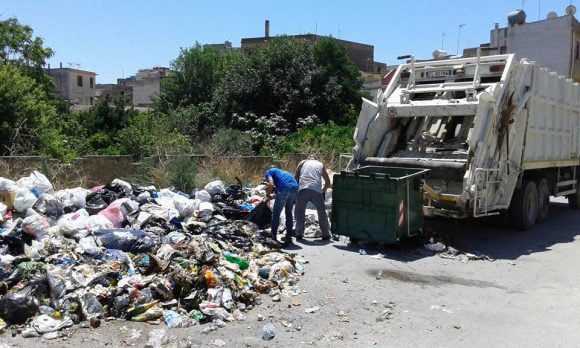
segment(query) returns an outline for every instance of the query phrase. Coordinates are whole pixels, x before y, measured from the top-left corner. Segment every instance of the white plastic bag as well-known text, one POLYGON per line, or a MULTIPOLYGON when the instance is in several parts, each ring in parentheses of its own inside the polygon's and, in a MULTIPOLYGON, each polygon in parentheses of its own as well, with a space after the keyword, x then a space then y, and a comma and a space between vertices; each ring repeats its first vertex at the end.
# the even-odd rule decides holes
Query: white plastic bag
POLYGON ((23 177, 17 181, 17 185, 21 187, 25 187, 29 189, 33 192, 36 197, 38 197, 44 193, 54 194, 54 190, 52 185, 46 176, 41 173, 37 171, 33 171, 29 177, 23 177))
POLYGON ((225 188, 225 183, 220 180, 216 180, 218 181, 213 181, 209 183, 205 186, 205 189, 211 196, 224 192, 225 188))
POLYGON ((210 219, 212 214, 214 210, 213 204, 208 202, 201 202, 197 211, 195 215, 199 218, 206 221, 210 219))
POLYGON ((179 217, 179 212, 175 208, 166 206, 162 206, 150 203, 147 203, 141 206, 141 211, 151 214, 154 217, 162 219, 166 221, 170 221, 171 219, 179 217))
POLYGON ((205 190, 200 190, 195 193, 195 199, 200 201, 201 202, 210 202, 211 200, 211 195, 205 190))
POLYGON ((92 215, 88 217, 88 222, 89 230, 90 232, 94 232, 103 229, 110 229, 114 228, 114 227, 111 221, 106 218, 105 216, 99 215, 92 215))
POLYGON ((179 213, 182 218, 186 218, 192 216, 198 208, 201 201, 189 199, 183 196, 179 195, 174 195, 174 205, 176 209, 179 213))
POLYGON ((127 182, 117 178, 112 181, 111 184, 116 184, 122 187, 123 189, 126 194, 131 194, 132 190, 132 185, 127 182))
POLYGON ((23 220, 22 225, 23 232, 34 237, 39 240, 43 238, 47 232, 47 231, 50 226, 50 224, 45 217, 37 213, 35 213, 28 216, 23 220))
POLYGON ((84 209, 77 210, 78 211, 64 215, 59 219, 57 224, 60 230, 61 235, 68 238, 72 238, 79 239, 87 236, 89 232, 90 228, 89 221, 89 216, 88 212, 84 209))
POLYGON ((76 188, 68 189, 57 191, 55 192, 54 196, 58 198, 62 202, 65 207, 75 206, 83 209, 86 205, 86 197, 90 191, 80 187, 76 188))
POLYGON ((89 237, 85 237, 80 239, 78 244, 82 251, 84 253, 88 255, 94 256, 100 253, 101 249, 97 244, 94 238, 90 236, 89 237))
POLYGON ((18 187, 16 190, 16 196, 14 202, 14 208, 17 212, 22 213, 26 212, 27 209, 31 208, 34 204, 36 202, 37 198, 28 187, 18 187))

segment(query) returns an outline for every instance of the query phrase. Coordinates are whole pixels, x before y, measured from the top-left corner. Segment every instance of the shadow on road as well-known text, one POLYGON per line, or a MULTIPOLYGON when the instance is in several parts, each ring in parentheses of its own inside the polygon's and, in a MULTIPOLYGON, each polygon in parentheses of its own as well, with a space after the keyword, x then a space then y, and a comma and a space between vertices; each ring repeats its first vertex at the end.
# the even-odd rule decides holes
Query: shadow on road
MULTIPOLYGON (((464 220, 444 219, 426 219, 425 230, 433 234, 446 245, 450 245, 463 252, 479 255, 484 254, 494 259, 514 260, 521 256, 541 252, 550 251, 553 245, 573 242, 576 236, 580 236, 580 213, 569 208, 567 203, 552 202, 548 220, 527 231, 522 231, 504 227, 497 217, 464 220)), ((395 246, 382 246, 370 244, 363 244, 335 245, 335 247, 347 251, 358 252, 363 248, 368 255, 383 254, 385 258, 405 262, 409 262, 434 255, 415 241, 414 243, 405 243, 395 246)))

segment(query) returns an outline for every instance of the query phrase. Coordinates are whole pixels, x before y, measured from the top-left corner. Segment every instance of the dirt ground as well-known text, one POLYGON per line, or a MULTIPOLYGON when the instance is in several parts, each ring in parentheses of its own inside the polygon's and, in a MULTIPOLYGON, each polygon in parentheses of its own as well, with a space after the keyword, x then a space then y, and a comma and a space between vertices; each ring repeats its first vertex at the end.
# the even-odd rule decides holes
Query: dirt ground
POLYGON ((553 200, 550 220, 527 232, 503 229, 488 221, 428 221, 428 227, 449 234, 455 248, 468 252, 486 254, 495 261, 468 261, 446 259, 420 248, 373 248, 367 245, 351 246, 342 241, 323 244, 318 241, 309 241, 296 245, 292 250, 310 261, 299 284, 305 292, 296 297, 283 299, 276 303, 266 296, 258 307, 247 313, 247 321, 230 323, 224 328, 207 333, 201 333, 209 325, 199 325, 184 329, 169 329, 165 326, 121 321, 105 322, 99 329, 79 328, 66 331, 70 336, 49 341, 36 338, 11 337, 10 331, 0 337, 0 341, 15 347, 102 347, 145 346, 150 330, 165 329, 169 338, 166 347, 206 346, 255 347, 338 346, 342 347, 389 346, 576 346, 580 340, 580 213, 569 209, 565 200, 553 200), (271 321, 276 329, 276 337, 270 341, 262 341, 262 326, 271 321), (139 339, 126 342, 132 329, 141 330, 139 339), (319 307, 314 313, 305 313, 306 308, 319 307), (290 305, 292 300, 300 302, 299 306, 290 305), (368 255, 359 255, 362 247, 368 255), (258 313, 266 318, 258 322, 258 313))

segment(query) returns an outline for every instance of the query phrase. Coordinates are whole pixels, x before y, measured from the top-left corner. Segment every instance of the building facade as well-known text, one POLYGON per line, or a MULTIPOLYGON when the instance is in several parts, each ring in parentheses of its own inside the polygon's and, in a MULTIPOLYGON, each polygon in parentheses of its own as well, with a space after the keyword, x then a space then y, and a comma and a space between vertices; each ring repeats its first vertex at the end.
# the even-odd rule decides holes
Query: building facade
POLYGON ((55 92, 58 98, 66 101, 72 105, 80 105, 89 106, 94 104, 96 96, 96 73, 77 69, 67 68, 62 68, 62 63, 60 68, 54 69, 50 68, 46 69, 47 74, 54 80, 55 86, 55 92))
POLYGON ((161 67, 157 67, 150 69, 142 69, 138 71, 136 75, 126 79, 118 79, 118 85, 121 88, 132 88, 132 105, 139 107, 148 107, 152 105, 154 97, 160 93, 161 89, 161 80, 169 74, 170 70, 169 68, 161 67))
MULTIPOLYGON (((333 38, 332 39, 345 47, 347 56, 357 67, 361 71, 367 73, 375 73, 382 74, 385 72, 386 64, 374 61, 374 46, 366 44, 333 38)), ((245 38, 241 38, 241 49, 242 53, 246 52, 254 47, 266 45, 273 39, 270 35, 270 27, 268 19, 265 24, 265 31, 263 37, 245 38)), ((322 40, 325 36, 313 34, 304 34, 300 35, 288 35, 288 37, 295 39, 304 40, 312 43, 316 43, 322 40)))
POLYGON ((546 19, 534 22, 526 23, 525 20, 500 28, 498 23, 490 32, 489 54, 515 53, 517 59, 526 58, 531 61, 535 61, 541 66, 557 72, 568 78, 572 77, 576 81, 580 81, 580 24, 571 11, 570 14, 558 17, 554 13, 550 13, 546 19))

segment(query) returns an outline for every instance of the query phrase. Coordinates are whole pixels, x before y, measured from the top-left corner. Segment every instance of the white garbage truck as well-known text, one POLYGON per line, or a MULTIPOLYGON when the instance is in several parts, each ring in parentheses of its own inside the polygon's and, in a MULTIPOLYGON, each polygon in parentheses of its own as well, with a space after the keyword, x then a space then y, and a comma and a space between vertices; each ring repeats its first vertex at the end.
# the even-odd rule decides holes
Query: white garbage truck
POLYGON ((423 186, 424 196, 423 209, 425 216, 441 216, 455 218, 478 217, 505 214, 512 226, 519 229, 528 229, 548 218, 550 196, 567 197, 571 208, 580 209, 580 194, 578 183, 580 176, 580 84, 525 59, 517 61, 512 54, 502 55, 480 56, 479 51, 476 57, 426 61, 418 62, 411 56, 399 57, 407 61, 398 67, 385 91, 379 94, 376 102, 364 99, 353 139, 355 144, 347 170, 353 170, 365 166, 383 166, 431 169, 423 186))

